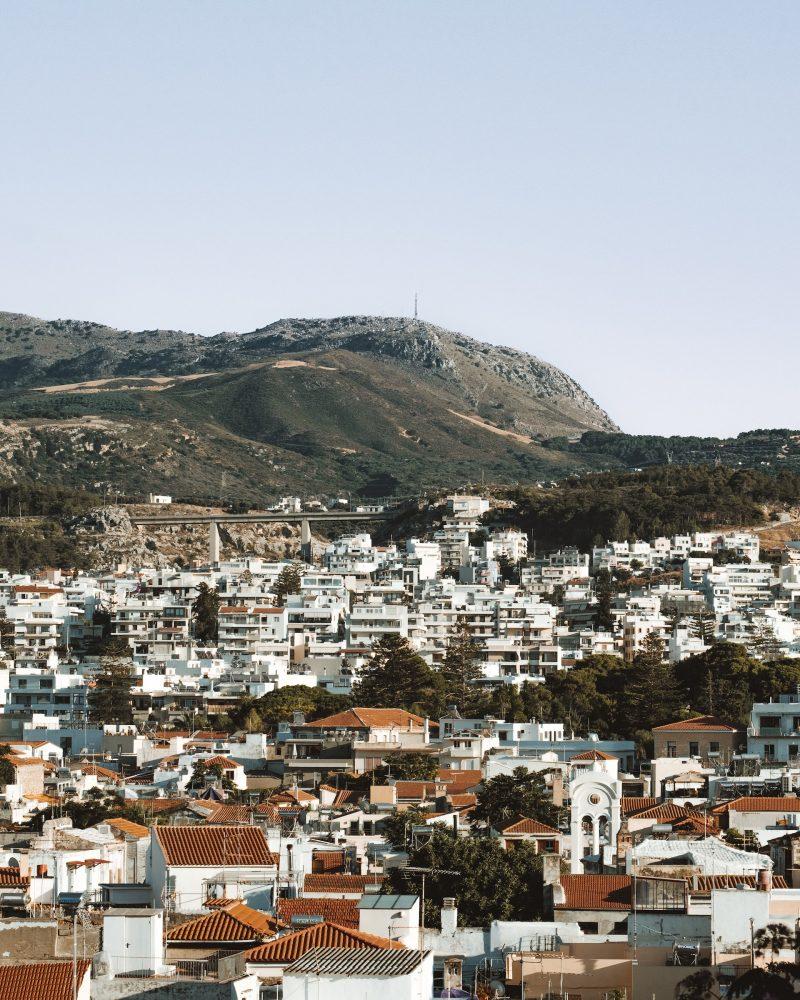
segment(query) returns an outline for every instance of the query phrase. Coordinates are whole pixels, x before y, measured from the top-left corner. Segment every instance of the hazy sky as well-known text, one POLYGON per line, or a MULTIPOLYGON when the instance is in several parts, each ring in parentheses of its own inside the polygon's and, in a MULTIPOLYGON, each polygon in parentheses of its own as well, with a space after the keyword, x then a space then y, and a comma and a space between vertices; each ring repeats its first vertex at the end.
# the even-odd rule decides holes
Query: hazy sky
POLYGON ((0 309, 100 321, 127 328, 173 327, 205 333, 250 329, 280 317, 363 313, 409 315, 418 290, 422 317, 482 339, 529 350, 565 368, 630 432, 729 434, 759 426, 800 426, 800 280, 800 3, 788 2, 465 1, 273 2, 0 0, 0 309))

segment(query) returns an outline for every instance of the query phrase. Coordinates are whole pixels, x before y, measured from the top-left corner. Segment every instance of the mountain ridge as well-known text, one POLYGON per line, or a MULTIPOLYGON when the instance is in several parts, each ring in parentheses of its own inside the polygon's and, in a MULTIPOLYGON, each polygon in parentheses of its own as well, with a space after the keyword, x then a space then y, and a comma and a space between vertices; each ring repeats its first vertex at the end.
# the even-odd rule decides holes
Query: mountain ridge
POLYGON ((216 373, 287 355, 327 353, 340 349, 396 364, 414 373, 450 384, 484 420, 505 409, 506 388, 512 389, 514 411, 500 414, 500 425, 542 439, 558 433, 576 434, 584 430, 618 430, 616 424, 574 379, 549 362, 513 348, 486 343, 423 321, 394 317, 349 316, 326 319, 282 319, 245 333, 222 333, 206 337, 175 330, 123 331, 87 320, 43 320, 23 314, 0 312, 0 388, 14 390, 124 376, 159 376, 216 373))

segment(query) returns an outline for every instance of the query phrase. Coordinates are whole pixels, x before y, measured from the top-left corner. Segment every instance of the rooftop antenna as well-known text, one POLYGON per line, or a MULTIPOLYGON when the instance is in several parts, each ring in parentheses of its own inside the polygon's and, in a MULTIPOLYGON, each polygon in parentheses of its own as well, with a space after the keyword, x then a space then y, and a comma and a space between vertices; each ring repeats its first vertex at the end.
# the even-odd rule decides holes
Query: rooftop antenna
POLYGON ((414 320, 418 319, 418 295, 415 291, 414 302, 414 320))

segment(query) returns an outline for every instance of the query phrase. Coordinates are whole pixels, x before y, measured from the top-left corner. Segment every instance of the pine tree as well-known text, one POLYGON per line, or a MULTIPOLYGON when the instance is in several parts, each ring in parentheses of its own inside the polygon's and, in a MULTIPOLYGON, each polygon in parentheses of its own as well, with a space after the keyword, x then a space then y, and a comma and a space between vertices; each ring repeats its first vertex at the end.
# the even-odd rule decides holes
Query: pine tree
POLYGON ((131 660, 118 656, 106 656, 101 661, 101 670, 93 677, 93 684, 88 693, 89 721, 100 723, 130 724, 133 720, 133 701, 131 688, 133 681, 131 660))
POLYGON ((197 588, 197 596, 192 606, 192 611, 194 622, 194 633, 196 638, 203 642, 215 642, 218 635, 218 614, 221 601, 217 590, 211 588, 205 583, 201 583, 197 588))
POLYGON ((672 665, 663 661, 664 643, 662 637, 655 631, 651 631, 644 640, 642 647, 635 657, 631 679, 627 692, 628 709, 632 730, 644 733, 656 726, 674 721, 679 715, 683 700, 681 689, 672 665))
POLYGON ((301 568, 296 564, 290 564, 281 570, 275 582, 273 589, 278 606, 284 606, 288 595, 299 593, 301 588, 302 574, 301 568))
POLYGON ((356 704, 366 707, 397 707, 424 712, 433 717, 438 718, 443 706, 443 680, 440 674, 432 669, 412 648, 406 638, 398 635, 387 635, 378 640, 372 647, 372 654, 353 689, 353 696, 356 704))
POLYGON ((595 577, 595 591, 597 602, 594 622, 597 629, 603 631, 611 631, 613 626, 612 604, 614 591, 610 571, 606 568, 600 568, 595 577))
POLYGON ((444 696, 448 705, 456 705, 464 717, 472 717, 472 711, 481 701, 481 693, 475 689, 473 682, 482 677, 482 669, 478 659, 480 650, 472 635, 467 623, 463 621, 457 623, 450 638, 440 672, 444 685, 444 696))

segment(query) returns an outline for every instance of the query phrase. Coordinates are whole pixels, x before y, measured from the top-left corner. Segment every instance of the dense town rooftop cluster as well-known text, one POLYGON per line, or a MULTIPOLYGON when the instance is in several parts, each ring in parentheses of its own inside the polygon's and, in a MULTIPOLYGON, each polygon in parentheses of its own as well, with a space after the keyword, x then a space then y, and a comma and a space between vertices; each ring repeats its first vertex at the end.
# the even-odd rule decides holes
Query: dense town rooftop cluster
POLYGON ((26 963, 0 968, 0 997, 31 998, 42 981, 53 998, 129 997, 132 977, 163 984, 188 979, 197 997, 217 997, 226 982, 238 997, 293 997, 321 983, 321 996, 345 996, 356 978, 365 997, 409 997, 555 994, 587 997, 674 996, 693 974, 711 976, 719 987, 778 974, 778 960, 794 961, 800 898, 800 544, 763 560, 756 532, 707 532, 542 553, 484 497, 455 495, 435 531, 382 546, 364 532, 336 538, 316 565, 247 557, 188 568, 111 567, 104 573, 0 574, 0 950, 25 956, 26 963), (62 959, 79 935, 88 961, 62 959))

